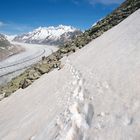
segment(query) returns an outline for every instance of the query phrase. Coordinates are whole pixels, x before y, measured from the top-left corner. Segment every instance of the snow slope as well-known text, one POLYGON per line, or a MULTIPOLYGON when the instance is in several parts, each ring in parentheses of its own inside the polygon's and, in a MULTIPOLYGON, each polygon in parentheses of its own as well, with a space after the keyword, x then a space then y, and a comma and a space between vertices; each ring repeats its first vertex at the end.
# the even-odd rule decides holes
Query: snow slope
POLYGON ((28 43, 41 44, 58 45, 59 45, 71 40, 73 38, 81 33, 81 31, 71 26, 68 26, 60 25, 56 27, 52 26, 48 27, 40 27, 34 30, 33 31, 26 34, 20 35, 15 37, 14 40, 15 41, 28 43))
POLYGON ((0 139, 3 140, 60 140, 140 140, 140 134, 139 132, 140 128, 140 85, 139 87, 140 79, 139 71, 140 67, 140 17, 140 10, 138 10, 121 23, 94 40, 82 49, 62 60, 64 65, 63 69, 59 71, 55 70, 48 74, 43 75, 43 76, 26 89, 18 91, 8 98, 1 101, 0 104, 0 139))

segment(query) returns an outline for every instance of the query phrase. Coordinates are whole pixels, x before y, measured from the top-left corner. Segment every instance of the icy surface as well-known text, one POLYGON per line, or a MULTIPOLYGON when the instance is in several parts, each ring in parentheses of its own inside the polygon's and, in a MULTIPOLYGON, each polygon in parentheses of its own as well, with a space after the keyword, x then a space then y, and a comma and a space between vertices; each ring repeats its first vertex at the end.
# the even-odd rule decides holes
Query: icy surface
POLYGON ((139 72, 140 66, 140 17, 140 10, 138 10, 117 26, 108 31, 98 38, 90 43, 82 49, 73 54, 69 57, 62 60, 64 67, 60 70, 55 70, 48 74, 43 75, 43 76, 26 89, 22 90, 21 89, 8 98, 1 101, 0 104, 0 139, 3 140, 139 140, 140 138, 140 92, 140 76, 139 72))
POLYGON ((22 43, 12 42, 12 44, 17 44, 25 48, 25 51, 21 53, 14 55, 0 62, 0 84, 2 84, 9 81, 11 79, 17 75, 18 75, 26 68, 27 68, 33 64, 39 62, 37 61, 41 60, 42 56, 47 56, 54 52, 58 49, 56 46, 42 45, 32 44, 22 43), (17 71, 19 72, 14 72, 17 71), (12 73, 13 72, 15 73, 12 73))

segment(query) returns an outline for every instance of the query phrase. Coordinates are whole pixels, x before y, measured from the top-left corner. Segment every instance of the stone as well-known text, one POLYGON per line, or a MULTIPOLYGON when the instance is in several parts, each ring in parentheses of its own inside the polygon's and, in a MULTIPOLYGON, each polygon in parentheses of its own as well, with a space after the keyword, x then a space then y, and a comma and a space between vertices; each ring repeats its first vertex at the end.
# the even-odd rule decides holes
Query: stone
POLYGON ((39 72, 35 70, 31 70, 30 72, 29 70, 28 79, 33 80, 35 80, 39 78, 40 77, 40 73, 39 72))
POLYGON ((30 85, 31 85, 32 81, 28 79, 25 79, 23 82, 23 84, 21 86, 22 89, 24 89, 30 85))
POLYGON ((41 65, 37 68, 41 75, 49 72, 50 70, 50 69, 49 65, 45 64, 43 64, 41 65))

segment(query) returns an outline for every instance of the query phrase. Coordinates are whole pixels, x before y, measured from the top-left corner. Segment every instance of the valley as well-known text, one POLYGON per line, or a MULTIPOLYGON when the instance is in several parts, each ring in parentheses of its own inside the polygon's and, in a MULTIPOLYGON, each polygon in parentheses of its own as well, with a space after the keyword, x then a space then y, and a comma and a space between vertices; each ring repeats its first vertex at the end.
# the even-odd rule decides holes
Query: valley
POLYGON ((32 44, 22 43, 12 42, 12 43, 20 46, 25 49, 25 51, 12 56, 2 61, 1 60, 0 67, 0 84, 2 84, 6 83, 12 79, 13 78, 17 76, 17 73, 19 76, 19 73, 24 72, 22 71, 28 68, 32 65, 36 63, 41 60, 43 56, 47 57, 49 55, 54 52, 58 50, 58 47, 56 46, 42 45, 32 44))

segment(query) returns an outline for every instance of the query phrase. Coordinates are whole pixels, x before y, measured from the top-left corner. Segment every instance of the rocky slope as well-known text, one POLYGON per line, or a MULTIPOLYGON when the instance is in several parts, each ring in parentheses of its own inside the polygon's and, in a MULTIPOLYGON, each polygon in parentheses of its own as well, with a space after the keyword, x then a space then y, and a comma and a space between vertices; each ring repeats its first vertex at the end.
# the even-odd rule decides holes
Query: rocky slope
POLYGON ((2 47, 9 48, 7 47, 11 46, 10 42, 8 41, 4 35, 0 34, 0 47, 2 47))
POLYGON ((81 34, 81 31, 76 29, 76 28, 70 26, 66 26, 60 25, 57 27, 40 27, 31 32, 29 32, 29 33, 18 36, 15 37, 14 40, 15 41, 28 43, 39 44, 58 45, 63 44, 67 42, 72 40, 73 39, 78 35, 81 34))
POLYGON ((81 48, 87 44, 92 40, 98 37, 108 30, 120 23, 122 21, 134 12, 140 8, 140 0, 126 0, 125 2, 121 4, 118 8, 104 18, 97 22, 93 27, 88 30, 87 30, 81 35, 77 37, 77 38, 66 44, 61 46, 63 52, 67 52, 72 51, 75 47, 75 49, 80 48, 81 48))

